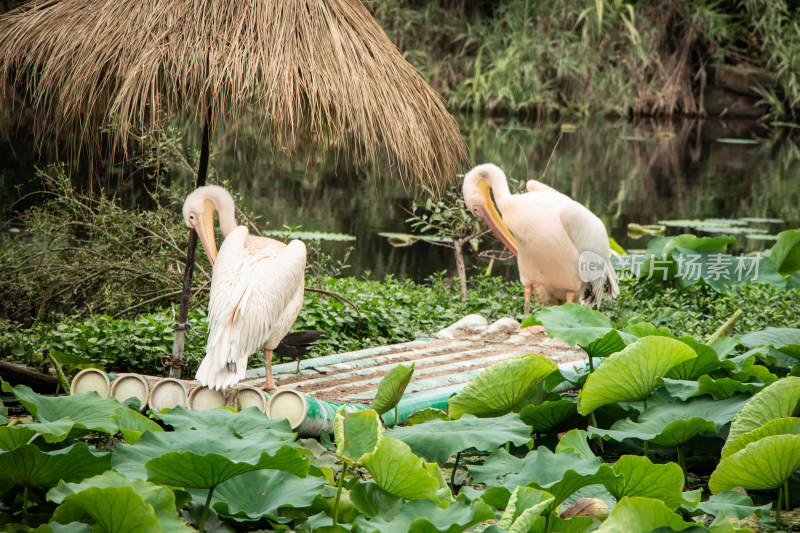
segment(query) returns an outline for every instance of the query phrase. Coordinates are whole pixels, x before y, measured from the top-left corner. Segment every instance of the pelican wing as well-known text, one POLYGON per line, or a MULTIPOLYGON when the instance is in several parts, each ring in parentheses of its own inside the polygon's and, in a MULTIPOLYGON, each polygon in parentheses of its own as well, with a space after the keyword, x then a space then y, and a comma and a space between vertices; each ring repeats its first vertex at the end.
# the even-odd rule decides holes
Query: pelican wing
POLYGON ((213 271, 209 310, 209 335, 206 356, 197 374, 197 379, 212 388, 224 388, 234 384, 244 377, 248 357, 277 335, 282 336, 285 332, 277 332, 288 320, 290 328, 300 307, 290 304, 303 289, 306 254, 305 245, 300 241, 294 241, 287 246, 271 239, 249 238, 247 228, 241 225, 227 236, 220 249, 213 271), (288 307, 292 307, 293 318, 285 316, 288 307))

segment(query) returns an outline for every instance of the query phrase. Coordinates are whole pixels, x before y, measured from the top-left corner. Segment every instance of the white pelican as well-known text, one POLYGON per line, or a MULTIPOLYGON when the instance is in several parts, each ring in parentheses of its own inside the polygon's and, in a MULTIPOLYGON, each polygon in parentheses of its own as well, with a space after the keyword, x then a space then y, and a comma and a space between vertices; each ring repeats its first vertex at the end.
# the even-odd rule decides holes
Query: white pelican
POLYGON ((201 384, 214 389, 222 389, 234 385, 244 377, 249 356, 260 348, 263 350, 266 374, 264 389, 276 389, 271 370, 272 351, 291 328, 301 308, 304 294, 304 274, 306 259, 306 247, 302 241, 294 240, 287 245, 272 239, 250 235, 247 226, 236 226, 234 200, 226 190, 218 186, 205 186, 197 189, 186 198, 183 209, 185 223, 196 231, 213 267, 208 314, 209 332, 206 355, 197 371, 196 378, 201 384), (214 236, 214 211, 219 212, 219 223, 224 239, 218 253, 214 236))
POLYGON ((567 196, 544 184, 531 180, 526 183, 527 193, 511 195, 504 172, 494 164, 483 164, 476 167, 466 174, 463 184, 463 193, 466 204, 472 213, 484 219, 497 236, 517 258, 521 282, 525 287, 525 300, 524 313, 528 315, 533 287, 537 287, 537 298, 542 306, 572 301, 587 305, 595 304, 604 296, 615 297, 619 292, 616 276, 609 262, 610 250, 608 236, 603 222, 590 211, 567 196), (502 217, 497 212, 490 196, 490 188, 502 217))

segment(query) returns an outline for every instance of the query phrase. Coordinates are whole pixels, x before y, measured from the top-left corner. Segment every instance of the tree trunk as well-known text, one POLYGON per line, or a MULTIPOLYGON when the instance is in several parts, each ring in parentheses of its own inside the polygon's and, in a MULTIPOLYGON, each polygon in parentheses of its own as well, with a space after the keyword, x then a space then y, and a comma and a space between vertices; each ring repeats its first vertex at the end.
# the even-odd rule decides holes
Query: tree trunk
POLYGON ((457 273, 460 285, 460 293, 463 300, 467 300, 467 287, 465 267, 462 251, 462 241, 453 238, 453 246, 455 257, 457 273))

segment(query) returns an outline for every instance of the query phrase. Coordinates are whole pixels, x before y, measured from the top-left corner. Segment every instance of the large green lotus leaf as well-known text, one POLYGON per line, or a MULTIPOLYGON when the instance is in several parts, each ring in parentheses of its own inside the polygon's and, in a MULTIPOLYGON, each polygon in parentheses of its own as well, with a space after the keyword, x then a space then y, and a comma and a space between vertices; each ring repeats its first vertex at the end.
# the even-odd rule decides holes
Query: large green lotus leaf
POLYGON ((107 470, 111 467, 111 456, 107 454, 93 453, 84 442, 79 442, 67 447, 47 452, 41 450, 35 445, 27 444, 19 446, 12 450, 0 453, 0 477, 11 479, 14 483, 24 486, 54 486, 59 480, 70 481, 76 481, 98 474, 107 470))
POLYGON ((380 383, 370 407, 376 411, 380 416, 394 408, 401 398, 412 377, 415 365, 414 362, 408 367, 399 364, 390 370, 383 378, 380 383))
POLYGON ((165 423, 173 427, 176 431, 193 429, 197 430, 226 428, 243 437, 266 430, 272 433, 279 433, 292 434, 291 425, 287 419, 271 419, 261 410, 254 406, 238 412, 226 407, 202 411, 192 411, 178 406, 172 409, 159 412, 154 414, 165 423))
POLYGON ((345 407, 341 406, 337 411, 334 420, 334 433, 336 445, 336 452, 339 457, 352 466, 361 465, 367 455, 375 452, 383 433, 381 420, 377 412, 372 409, 363 410, 350 413, 346 412, 345 407))
POLYGON ((369 518, 379 516, 384 519, 389 520, 395 516, 402 506, 403 502, 402 498, 390 494, 379 487, 376 483, 368 482, 358 482, 350 491, 350 497, 357 510, 363 515, 369 518))
POLYGON ((441 421, 437 420, 408 427, 403 427, 387 431, 386 434, 405 442, 415 454, 429 461, 444 463, 459 452, 472 448, 481 451, 492 452, 509 441, 517 445, 523 445, 531 439, 529 427, 520 420, 520 415, 513 412, 498 418, 478 418, 472 415, 465 415, 458 420, 441 421))
POLYGON ((789 276, 800 270, 800 230, 787 230, 778 234, 776 243, 772 247, 769 257, 780 274, 784 276, 789 276))
POLYGON ((716 351, 712 347, 697 341, 691 337, 685 336, 677 339, 685 343, 693 349, 698 356, 678 364, 671 369, 667 374, 667 378, 687 380, 694 380, 701 376, 705 375, 723 366, 730 368, 735 368, 735 364, 729 361, 721 360, 716 351))
POLYGON ((697 356, 694 350, 681 341, 661 336, 643 337, 629 345, 623 350, 606 358, 603 362, 588 378, 578 397, 578 412, 584 416, 604 405, 619 402, 643 400, 647 398, 663 376, 674 366, 697 356))
POLYGON ((748 401, 732 421, 726 445, 742 434, 747 433, 763 425, 769 420, 794 416, 798 411, 798 402, 800 402, 800 377, 786 377, 769 385, 753 396, 748 401))
POLYGON ((474 481, 482 483, 490 487, 502 484, 501 478, 510 473, 517 473, 521 471, 525 463, 525 458, 516 457, 512 455, 502 448, 490 454, 486 459, 482 465, 466 465, 474 481))
POLYGON ((662 378, 662 382, 665 388, 671 397, 685 401, 693 397, 702 396, 704 393, 700 391, 697 381, 683 380, 675 380, 668 378, 662 378))
MULTIPOLYGON (((545 517, 540 517, 530 530, 530 533, 547 533, 551 532, 568 533, 587 533, 594 530, 596 526, 596 520, 587 516, 575 516, 568 519, 563 519, 553 514, 550 517, 549 522, 545 522, 545 517)), ((483 532, 488 533, 488 529, 483 532)))
POLYGON ((674 463, 660 464, 653 464, 647 457, 624 455, 611 466, 614 472, 621 475, 621 479, 605 487, 618 500, 626 496, 636 496, 652 498, 663 501, 667 507, 673 510, 681 506, 683 502, 684 474, 680 466, 674 463))
POLYGON ((212 488, 225 481, 244 473, 262 469, 273 469, 287 471, 302 477, 308 474, 309 462, 297 448, 285 445, 271 453, 258 448, 257 444, 251 442, 244 446, 239 442, 230 442, 226 453, 171 452, 149 460, 145 466, 149 480, 156 483, 175 486, 197 488, 212 488), (237 458, 232 460, 231 455, 237 458))
POLYGON ((500 362, 483 370, 463 389, 448 400, 448 413, 452 419, 457 419, 466 414, 497 416, 508 413, 538 382, 558 368, 550 359, 537 355, 529 355, 500 362))
POLYGON ((642 412, 636 422, 629 419, 619 420, 612 425, 611 429, 607 430, 592 427, 588 428, 589 435, 596 435, 620 441, 626 438, 635 438, 667 446, 677 446, 687 441, 702 431, 716 432, 724 425, 730 421, 749 399, 743 396, 736 396, 723 400, 714 400, 708 397, 695 398, 687 402, 675 402, 653 406, 642 412))
POLYGON ((550 493, 530 487, 517 487, 512 494, 508 502, 506 509, 497 525, 500 528, 504 529, 510 533, 527 533, 536 521, 551 504, 555 498, 550 493))
POLYGON ((767 436, 747 445, 737 452, 723 458, 709 479, 709 489, 714 493, 732 489, 737 486, 741 486, 745 489, 766 490, 779 488, 800 465, 800 435, 788 434, 767 436))
POLYGON ((756 348, 762 346, 770 346, 774 348, 781 348, 788 345, 800 344, 800 329, 796 328, 767 328, 763 330, 749 333, 739 336, 739 342, 749 349, 756 348))
POLYGON ((149 418, 131 409, 123 409, 117 411, 112 416, 126 440, 127 444, 135 444, 141 436, 144 431, 163 432, 162 427, 149 418))
POLYGON ((415 455, 407 444, 393 437, 383 436, 379 441, 374 453, 364 455, 362 464, 370 473, 379 487, 390 494, 409 500, 419 498, 437 501, 437 493, 440 487, 438 476, 433 475, 426 467, 424 461, 415 455))
POLYGON ((740 520, 752 514, 755 514, 760 517, 767 517, 773 504, 769 503, 761 506, 755 506, 752 500, 747 496, 734 491, 725 491, 711 495, 707 501, 699 502, 696 508, 708 514, 715 516, 723 515, 728 518, 732 518, 740 520))
POLYGON ((381 533, 433 533, 438 532, 459 533, 474 525, 489 519, 495 518, 495 513, 488 505, 479 500, 468 505, 457 501, 442 509, 430 500, 414 500, 406 503, 392 519, 378 517, 368 520, 363 517, 358 517, 355 523, 365 531, 377 531, 381 533))
POLYGON ((663 502, 657 499, 642 497, 632 497, 626 496, 621 499, 611 512, 609 516, 596 531, 600 533, 641 532, 650 532, 661 527, 668 527, 675 531, 681 531, 698 525, 693 522, 686 522, 663 502))
POLYGON ((676 338, 674 334, 665 326, 658 327, 649 322, 644 321, 628 325, 622 330, 625 332, 637 338, 640 338, 648 336, 665 336, 673 338, 676 338))
POLYGON ((557 454, 563 451, 571 451, 583 459, 593 459, 596 457, 588 443, 588 433, 583 430, 574 429, 565 433, 560 439, 555 450, 557 454))
POLYGON ((536 322, 544 326, 548 336, 559 339, 568 344, 586 347, 595 341, 602 339, 614 329, 609 319, 603 314, 588 307, 569 302, 562 305, 543 308, 535 313, 536 322))
MULTIPOLYGON (((555 453, 542 446, 516 463, 506 461, 502 453, 505 449, 494 453, 499 457, 491 462, 505 465, 507 474, 503 476, 502 485, 511 492, 518 486, 528 486, 547 491, 555 497, 547 512, 552 511, 571 494, 580 488, 588 485, 614 483, 617 477, 608 465, 604 465, 599 458, 585 459, 570 451, 555 453)), ((475 481, 496 485, 497 465, 490 463, 491 454, 483 467, 469 467, 475 481)))
POLYGON ((21 445, 30 443, 37 435, 41 435, 44 440, 49 443, 53 443, 62 441, 66 439, 74 424, 69 418, 66 418, 52 422, 34 423, 0 427, 0 450, 11 450, 21 445))
MULTIPOLYGON (((326 483, 324 478, 309 476, 302 478, 282 470, 264 469, 245 473, 223 482, 216 487, 212 496, 212 506, 219 515, 230 517, 240 521, 254 520, 265 517, 275 521, 279 508, 286 507, 302 508, 312 505, 314 499, 322 490, 326 483)), ((206 501, 208 490, 193 489, 189 491, 196 501, 206 501)))
POLYGON ((620 351, 626 346, 626 339, 630 342, 636 339, 630 338, 627 334, 619 332, 615 329, 611 329, 602 337, 593 341, 585 346, 581 346, 591 357, 604 357, 620 351))
POLYGON ((62 505, 56 511, 56 516, 69 513, 69 507, 82 509, 96 521, 101 531, 115 533, 160 531, 169 532, 188 532, 195 531, 177 516, 174 494, 171 490, 139 479, 130 479, 114 471, 108 471, 100 475, 90 478, 78 483, 60 483, 58 487, 50 490, 47 495, 48 499, 62 505))
POLYGON ((800 418, 794 417, 787 417, 769 421, 752 431, 740 435, 732 440, 728 441, 723 449, 721 458, 724 458, 741 450, 751 443, 768 436, 784 434, 793 434, 800 435, 800 418))
POLYGON ((729 378, 723 378, 715 379, 707 375, 697 378, 698 392, 705 394, 711 394, 719 399, 726 399, 738 393, 742 393, 752 395, 760 391, 765 387, 765 383, 743 383, 737 380, 729 378))
POLYGON ((95 391, 69 396, 58 396, 54 397, 38 395, 25 385, 19 385, 12 388, 8 383, 2 382, 2 390, 12 394, 41 422, 54 422, 68 417, 74 422, 74 428, 101 432, 113 435, 117 432, 117 425, 111 416, 119 410, 127 408, 114 398, 101 398, 95 391))
POLYGON ((308 473, 308 463, 301 455, 293 441, 294 436, 281 433, 273 433, 267 430, 245 437, 221 429, 217 431, 197 430, 166 432, 144 432, 135 445, 121 444, 115 450, 112 461, 114 469, 131 478, 147 479, 151 476, 163 483, 207 489, 209 480, 219 481, 221 477, 263 468, 286 470, 303 477, 308 473), (189 469, 182 473, 181 468, 189 469))
POLYGON ((728 236, 710 237, 698 237, 692 234, 683 234, 672 238, 664 245, 663 254, 668 256, 677 248, 682 248, 690 250, 706 250, 719 253, 723 253, 727 250, 727 246, 736 244, 737 240, 733 237, 728 236))
POLYGON ((411 426, 435 420, 450 420, 445 411, 437 408, 425 408, 415 412, 405 420, 405 426, 411 426))
POLYGON ((546 433, 551 431, 577 413, 577 406, 574 401, 567 399, 563 399, 555 401, 549 401, 539 405, 530 405, 525 407, 520 411, 519 415, 522 421, 530 426, 533 433, 546 433))

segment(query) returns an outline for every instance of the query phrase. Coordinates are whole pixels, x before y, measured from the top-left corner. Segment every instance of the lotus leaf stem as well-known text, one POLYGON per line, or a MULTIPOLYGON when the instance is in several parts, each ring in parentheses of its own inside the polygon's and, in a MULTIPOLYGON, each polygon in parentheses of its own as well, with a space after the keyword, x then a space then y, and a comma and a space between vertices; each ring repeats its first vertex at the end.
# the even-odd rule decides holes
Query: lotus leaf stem
POLYGON ((24 487, 23 492, 23 503, 22 514, 27 516, 28 512, 28 490, 29 486, 26 484, 24 487))
POLYGON ((338 517, 338 509, 342 488, 344 483, 344 479, 346 471, 346 464, 342 463, 342 468, 338 482, 336 495, 334 503, 333 512, 333 524, 336 525, 338 517))
POLYGON ((783 489, 784 495, 784 500, 785 506, 788 510, 790 507, 790 501, 789 488, 788 479, 784 481, 783 489))
POLYGON ((214 490, 217 485, 210 487, 207 497, 198 525, 201 532, 205 531, 204 527, 206 522, 214 490))
POLYGON ((455 477, 459 462, 461 454, 461 451, 459 451, 456 456, 456 457, 451 476, 451 483, 450 483, 453 490, 455 491, 455 477))
POLYGON ((778 491, 778 495, 776 509, 776 529, 780 528, 781 522, 780 516, 781 514, 781 505, 783 497, 783 484, 778 491))
POLYGON ((681 468, 683 472, 685 484, 688 486, 688 477, 685 464, 685 457, 683 448, 683 444, 677 446, 678 463, 681 468))
MULTIPOLYGON (((592 441, 597 449, 596 454, 599 455, 603 455, 604 451, 603 440, 599 435, 595 435, 592 439, 592 441)), ((588 416, 588 422, 594 427, 599 427, 593 410, 588 416)))
POLYGON ((395 403, 394 410, 394 423, 395 427, 398 427, 400 423, 399 424, 398 409, 398 403, 395 403))
POLYGON ((737 322, 739 321, 743 314, 742 309, 737 309, 731 317, 727 320, 711 335, 706 343, 709 346, 714 344, 719 339, 729 336, 737 322))

